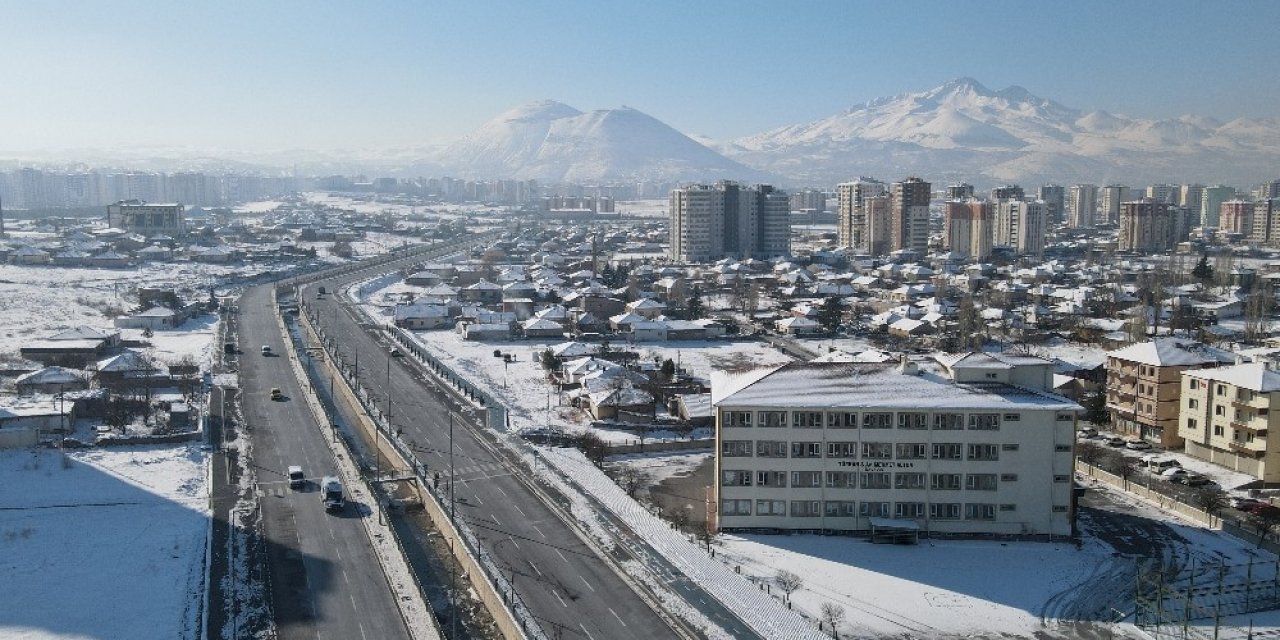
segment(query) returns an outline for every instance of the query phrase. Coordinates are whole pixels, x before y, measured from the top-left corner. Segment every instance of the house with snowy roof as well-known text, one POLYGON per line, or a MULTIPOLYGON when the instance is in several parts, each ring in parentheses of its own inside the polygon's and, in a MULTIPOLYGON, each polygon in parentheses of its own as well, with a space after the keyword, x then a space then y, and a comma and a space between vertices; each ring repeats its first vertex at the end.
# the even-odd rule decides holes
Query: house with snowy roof
POLYGON ((1184 371, 1217 367, 1235 362, 1236 356, 1232 353, 1192 340, 1174 337, 1160 337, 1149 341, 1135 344, 1108 352, 1106 364, 1107 374, 1107 408, 1111 415, 1112 429, 1124 434, 1143 439, 1167 448, 1174 448, 1184 445, 1178 433, 1178 415, 1180 403, 1181 375, 1184 371))

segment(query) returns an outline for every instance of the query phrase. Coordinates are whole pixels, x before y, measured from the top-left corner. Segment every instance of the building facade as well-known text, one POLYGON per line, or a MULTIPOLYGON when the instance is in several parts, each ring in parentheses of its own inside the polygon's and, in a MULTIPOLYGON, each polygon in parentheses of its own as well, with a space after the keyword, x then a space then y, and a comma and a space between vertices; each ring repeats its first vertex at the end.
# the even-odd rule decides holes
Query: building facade
POLYGON ((929 207, 931 199, 931 184, 917 177, 910 177, 902 181, 893 183, 891 190, 891 222, 893 226, 893 240, 892 251, 908 249, 922 256, 927 253, 929 232, 929 207))
POLYGON ((984 260, 991 256, 992 244, 992 203, 972 198, 962 201, 948 201, 944 203, 944 246, 949 250, 975 260, 984 260))
POLYGON ((995 218, 993 244, 1012 248, 1020 255, 1042 256, 1044 250, 1045 218, 1045 210, 1044 203, 1039 201, 1003 200, 994 204, 995 218))
POLYGON ((1245 200, 1233 199, 1220 204, 1217 219, 1217 225, 1221 232, 1246 236, 1253 234, 1253 203, 1245 200))
POLYGON ((858 180, 837 185, 837 229, 840 246, 858 250, 868 249, 867 232, 868 223, 867 212, 864 206, 864 198, 886 195, 887 190, 885 184, 871 178, 861 177, 858 180))
POLYGON ((1280 482, 1280 445, 1272 444, 1278 440, 1269 437, 1270 431, 1280 429, 1280 373, 1268 368, 1265 363, 1247 363, 1213 369, 1185 371, 1181 375, 1181 399, 1179 425, 1179 435, 1184 441, 1186 454, 1271 483, 1280 482))
POLYGON ((163 234, 173 236, 185 234, 185 207, 181 204, 150 204, 137 200, 119 201, 107 207, 108 225, 146 236, 163 234))
POLYGON ((1072 186, 1069 193, 1070 197, 1068 204, 1069 209, 1067 222, 1069 226, 1078 228, 1082 227, 1087 228, 1095 226, 1098 206, 1098 186, 1091 184, 1077 184, 1072 186))
POLYGON ((1107 354, 1106 403, 1114 430, 1158 444, 1166 448, 1175 448, 1183 444, 1178 428, 1182 371, 1210 368, 1235 361, 1230 354, 1198 342, 1179 338, 1165 337, 1115 350, 1107 354))
POLYGON ((706 262, 723 257, 767 259, 789 253, 790 231, 790 201, 786 193, 767 185, 744 188, 734 182, 723 181, 713 186, 697 185, 673 190, 669 195, 670 235, 670 251, 672 259, 678 262, 706 262))
POLYGON ((1171 250, 1176 242, 1176 226, 1168 204, 1149 198, 1122 203, 1120 208, 1118 246, 1119 251, 1152 252, 1161 252, 1171 250))
POLYGON ((1103 187, 1100 191, 1100 198, 1097 222, 1101 224, 1113 224, 1118 222, 1122 204, 1130 199, 1130 189, 1126 186, 1113 184, 1103 187))
POLYGON ((1232 187, 1221 185, 1216 185, 1211 187, 1207 187, 1202 190, 1202 200, 1201 209, 1202 215, 1201 226, 1208 227, 1219 227, 1219 215, 1221 204, 1236 197, 1236 190, 1232 187))
POLYGON ((967 354, 938 359, 943 375, 921 375, 916 364, 792 363, 713 381, 717 445, 714 493, 719 529, 867 532, 878 517, 903 522, 934 535, 1070 536, 1074 514, 1071 486, 1075 421, 1080 406, 1044 390, 1052 378, 1052 363, 1038 358, 967 354))
POLYGON ((1046 226, 1059 225, 1064 221, 1065 203, 1066 192, 1063 186, 1054 184, 1048 184, 1040 186, 1037 198, 1045 203, 1046 226))

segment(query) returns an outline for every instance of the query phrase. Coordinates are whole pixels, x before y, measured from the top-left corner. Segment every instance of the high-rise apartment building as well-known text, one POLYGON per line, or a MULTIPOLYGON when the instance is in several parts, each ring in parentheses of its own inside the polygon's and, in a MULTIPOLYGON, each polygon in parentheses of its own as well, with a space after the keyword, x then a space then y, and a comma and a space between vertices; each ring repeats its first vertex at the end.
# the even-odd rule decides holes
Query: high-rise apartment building
POLYGON ((996 202, 1007 200, 1021 200, 1025 198, 1025 193, 1023 188, 1017 185, 1005 185, 999 187, 993 188, 991 192, 991 199, 996 202))
POLYGON ((1178 202, 1179 205, 1188 209, 1193 220, 1193 226, 1199 226, 1203 224, 1203 197, 1204 185, 1196 184, 1184 184, 1180 186, 1178 202))
POLYGON ((1180 188, 1178 185, 1166 184, 1154 184, 1148 186, 1145 191, 1145 196, 1154 200, 1168 204, 1175 205, 1179 204, 1180 188))
POLYGON ((1048 184, 1040 186, 1037 198, 1045 202, 1046 227, 1060 224, 1064 221, 1065 203, 1065 190, 1063 186, 1055 184, 1048 184))
POLYGON ((991 256, 992 242, 992 204, 986 201, 970 198, 965 200, 949 200, 944 203, 944 246, 949 250, 975 260, 984 260, 991 256))
POLYGON ((862 204, 866 221, 866 246, 869 253, 874 256, 885 256, 893 250, 895 225, 893 225, 890 197, 886 195, 864 197, 862 204))
POLYGON ((1236 193, 1233 187, 1220 185, 1203 188, 1201 211, 1202 215, 1201 226, 1215 228, 1220 226, 1219 216, 1221 204, 1236 197, 1236 193))
POLYGON ((954 183, 946 187, 946 200, 951 201, 962 201, 974 197, 975 192, 972 184, 963 183, 954 183))
POLYGON ((1012 248, 1020 255, 1042 256, 1044 250, 1045 216, 1045 207, 1042 201, 1005 200, 994 203, 995 219, 993 230, 993 244, 1012 248))
POLYGON ((697 185, 672 191, 669 198, 671 229, 671 259, 681 262, 704 262, 727 256, 742 258, 768 258, 787 254, 789 250, 790 216, 790 201, 786 194, 767 185, 744 189, 735 182, 723 181, 713 186, 697 185))
POLYGON ((1250 243, 1271 247, 1280 246, 1280 204, 1280 198, 1271 198, 1251 203, 1252 207, 1252 232, 1250 236, 1250 243))
POLYGON ((1262 184, 1253 190, 1253 196, 1255 200, 1268 200, 1274 198, 1280 198, 1280 179, 1276 179, 1262 184))
POLYGON ((1172 219, 1169 205, 1150 198, 1143 198, 1139 200, 1122 203, 1120 209, 1118 247, 1119 251, 1131 251, 1147 253, 1169 251, 1174 246, 1176 221, 1172 219))
POLYGON ((867 213, 862 203, 865 198, 885 195, 888 191, 885 184, 872 178, 862 177, 855 181, 837 185, 837 229, 840 246, 855 249, 868 249, 867 232, 867 213))
POLYGON ((1128 186, 1112 184, 1101 188, 1098 217, 1095 223, 1100 224, 1113 224, 1118 222, 1121 204, 1130 199, 1128 186))
POLYGON ((1084 227, 1094 227, 1098 208, 1098 186, 1091 184, 1077 184, 1070 187, 1068 206, 1068 225, 1077 228, 1084 227))
POLYGON ((893 183, 891 190, 891 213, 893 229, 893 244, 892 251, 903 250, 911 250, 922 256, 928 251, 929 218, 929 207, 931 199, 931 184, 917 177, 910 177, 905 180, 893 183))
POLYGON ((812 211, 821 212, 825 210, 826 206, 826 193, 820 190, 808 189, 795 191, 790 194, 790 207, 792 211, 812 211))
POLYGON ((1218 227, 1223 233, 1238 234, 1249 237, 1253 232, 1253 203, 1249 201, 1240 199, 1232 199, 1220 204, 1218 218, 1218 227))
POLYGON ((1112 428, 1120 433, 1136 436, 1172 449, 1182 444, 1178 423, 1182 371, 1215 367, 1235 360, 1231 354, 1195 341, 1171 337, 1160 337, 1151 341, 1132 345, 1107 353, 1106 406, 1112 417, 1112 428))

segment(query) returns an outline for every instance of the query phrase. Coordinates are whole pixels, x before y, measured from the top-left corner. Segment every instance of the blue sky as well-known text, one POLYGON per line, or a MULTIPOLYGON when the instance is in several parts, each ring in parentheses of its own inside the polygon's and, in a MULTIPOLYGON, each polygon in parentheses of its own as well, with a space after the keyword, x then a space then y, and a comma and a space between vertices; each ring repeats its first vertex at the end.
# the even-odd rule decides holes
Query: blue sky
POLYGON ((359 148, 422 144, 457 137, 512 106, 549 97, 585 110, 630 105, 687 132, 727 139, 826 116, 872 98, 930 88, 958 76, 972 76, 995 90, 1014 83, 1069 106, 1151 118, 1193 113, 1221 118, 1280 116, 1280 84, 1273 76, 1280 59, 1273 29, 1280 21, 1280 2, 993 1, 899 2, 522 1, 420 2, 39 2, 0 0, 1 147, 9 150, 139 145, 174 145, 246 150, 359 148))

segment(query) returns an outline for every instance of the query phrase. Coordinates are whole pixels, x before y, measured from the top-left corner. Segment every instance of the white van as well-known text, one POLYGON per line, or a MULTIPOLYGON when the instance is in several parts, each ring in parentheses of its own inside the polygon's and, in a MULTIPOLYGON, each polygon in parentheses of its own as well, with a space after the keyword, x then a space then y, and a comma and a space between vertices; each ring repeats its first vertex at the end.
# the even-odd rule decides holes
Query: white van
POLYGON ((290 488, 295 489, 301 489, 305 487, 306 481, 302 467, 298 466, 289 466, 287 472, 290 488))
POLYGON ((1142 462, 1149 471, 1155 474, 1162 474, 1166 471, 1173 468, 1180 468, 1181 464, 1178 460, 1168 457, 1157 457, 1144 458, 1142 462))
POLYGON ((344 507, 345 503, 345 499, 341 483, 336 477, 330 476, 325 476, 321 482, 321 496, 326 512, 334 512, 341 511, 344 507))

